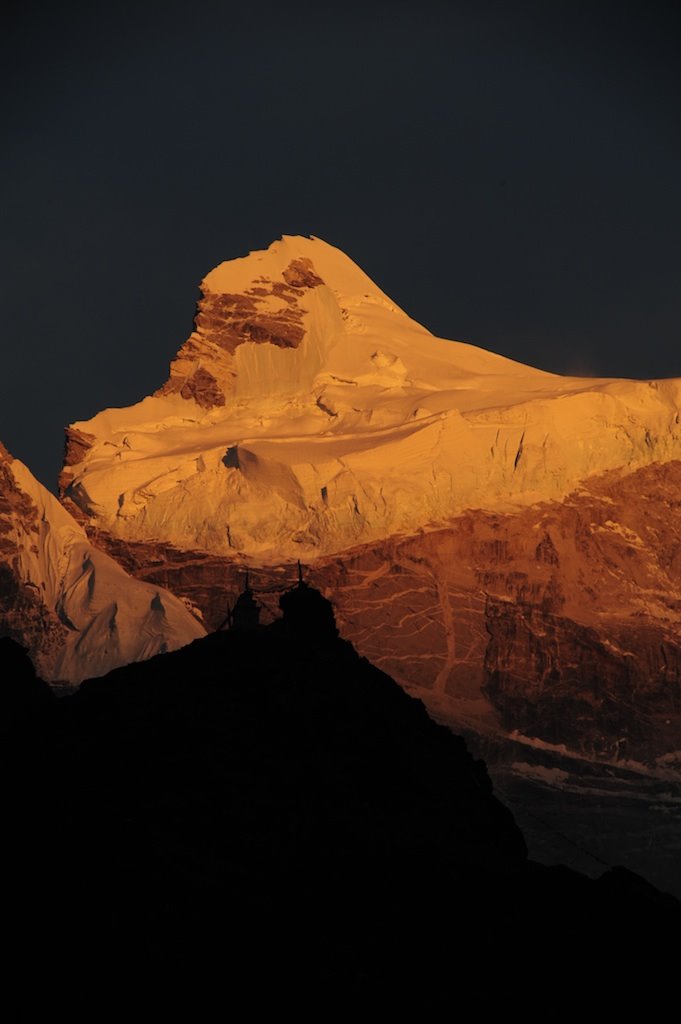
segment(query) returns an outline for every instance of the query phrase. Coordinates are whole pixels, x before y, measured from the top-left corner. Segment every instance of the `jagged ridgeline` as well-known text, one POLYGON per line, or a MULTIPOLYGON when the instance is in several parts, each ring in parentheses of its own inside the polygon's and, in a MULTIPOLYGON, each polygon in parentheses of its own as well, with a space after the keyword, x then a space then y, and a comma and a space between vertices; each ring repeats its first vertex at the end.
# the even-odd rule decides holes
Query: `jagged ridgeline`
POLYGON ((35 677, 30 661, 12 640, 0 641, 3 676, 0 756, 13 784, 4 814, 12 889, 5 903, 5 922, 18 946, 39 933, 32 960, 37 970, 63 947, 80 971, 116 961, 124 949, 126 963, 186 972, 197 963, 239 992, 265 977, 283 993, 336 992, 335 1000, 359 994, 451 1000, 453 967, 503 972, 528 957, 555 970, 578 941, 581 955, 606 931, 610 950, 628 956, 631 931, 660 935, 679 926, 679 905, 626 871, 611 871, 595 882, 573 872, 540 867, 527 860, 525 842, 509 811, 496 799, 484 764, 470 756, 462 739, 432 721, 423 707, 339 638, 330 604, 303 580, 281 599, 283 618, 267 627, 236 619, 232 628, 83 684, 77 693, 59 699, 35 677), (550 957, 545 956, 548 908, 552 926, 550 957))

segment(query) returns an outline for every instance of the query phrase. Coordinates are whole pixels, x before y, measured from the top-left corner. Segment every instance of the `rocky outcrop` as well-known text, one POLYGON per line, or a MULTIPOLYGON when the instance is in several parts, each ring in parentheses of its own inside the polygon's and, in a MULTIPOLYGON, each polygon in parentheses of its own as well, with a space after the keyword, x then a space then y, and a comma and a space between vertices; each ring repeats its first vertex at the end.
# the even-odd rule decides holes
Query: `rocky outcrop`
POLYGON ((0 636, 6 637, 24 646, 28 651, 39 672, 49 674, 48 665, 55 663, 67 640, 68 631, 55 612, 44 600, 43 588, 22 571, 22 554, 26 548, 36 558, 39 554, 40 532, 40 513, 30 495, 19 486, 12 470, 14 459, 4 446, 0 445, 0 636))
POLYGON ((487 603, 485 620, 490 639, 485 652, 486 693, 497 710, 504 728, 605 758, 648 757, 666 753, 664 737, 658 728, 658 719, 673 717, 676 736, 681 734, 680 646, 672 646, 661 637, 659 629, 627 630, 627 651, 613 641, 614 630, 604 635, 595 629, 543 611, 541 607, 491 600, 487 603), (656 662, 666 646, 665 671, 656 662))
POLYGON ((0 635, 13 640, 27 649, 39 673, 46 676, 50 674, 49 666, 58 662, 60 653, 68 640, 68 631, 56 614, 43 603, 38 587, 23 583, 14 568, 13 561, 0 563, 0 635))
POLYGON ((93 435, 72 427, 67 427, 65 431, 65 445, 64 466, 69 467, 82 461, 96 439, 93 435))
POLYGON ((91 511, 86 502, 79 503, 76 499, 76 491, 72 489, 74 473, 71 467, 81 462, 86 456, 96 439, 92 434, 79 430, 74 427, 66 427, 65 434, 64 463, 58 480, 59 491, 64 500, 64 504, 72 515, 81 525, 88 521, 91 511))
POLYGON ((681 581, 677 559, 681 537, 681 462, 649 467, 627 476, 613 474, 599 479, 560 503, 547 503, 515 515, 468 514, 453 521, 448 528, 361 550, 319 568, 329 592, 335 595, 342 630, 362 652, 423 698, 435 716, 454 726, 480 732, 515 731, 602 757, 656 758, 681 747, 681 581))
POLYGON ((182 398, 195 400, 200 407, 208 409, 224 405, 225 401, 224 393, 214 376, 205 368, 198 366, 191 376, 187 378, 180 388, 179 393, 182 398))
POLYGON ((185 399, 193 398, 201 408, 208 409, 225 405, 225 392, 230 390, 237 371, 231 358, 239 346, 247 342, 268 343, 279 348, 298 348, 305 334, 304 319, 305 309, 299 302, 306 292, 324 283, 308 257, 294 258, 276 277, 258 276, 242 293, 216 292, 204 281, 195 321, 195 330, 182 347, 171 365, 169 381, 156 393, 163 395, 178 393, 185 399), (217 367, 218 379, 206 366, 217 367))

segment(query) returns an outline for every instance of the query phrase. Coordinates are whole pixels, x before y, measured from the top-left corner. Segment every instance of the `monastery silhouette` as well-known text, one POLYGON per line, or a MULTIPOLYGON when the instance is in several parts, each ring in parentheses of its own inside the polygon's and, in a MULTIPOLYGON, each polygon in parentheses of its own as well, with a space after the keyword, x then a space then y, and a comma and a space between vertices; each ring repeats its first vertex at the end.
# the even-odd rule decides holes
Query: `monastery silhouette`
MULTIPOLYGON (((310 638, 338 636, 332 604, 319 591, 305 582, 300 561, 298 561, 298 582, 283 593, 278 601, 282 614, 281 625, 291 633, 307 633, 310 638)), ((260 608, 250 583, 248 569, 245 575, 244 588, 219 630, 253 631, 260 628, 260 608)))

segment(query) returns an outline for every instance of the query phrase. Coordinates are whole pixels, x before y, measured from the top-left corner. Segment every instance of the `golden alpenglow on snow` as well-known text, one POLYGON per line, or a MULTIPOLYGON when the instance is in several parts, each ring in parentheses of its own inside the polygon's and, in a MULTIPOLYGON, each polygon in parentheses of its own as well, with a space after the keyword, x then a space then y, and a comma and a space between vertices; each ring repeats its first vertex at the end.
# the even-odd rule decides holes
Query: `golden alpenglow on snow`
POLYGON ((18 459, 14 459, 0 443, 0 621, 2 632, 25 645, 38 672, 47 681, 77 683, 88 677, 100 676, 120 666, 178 648, 206 634, 198 611, 160 587, 134 579, 115 560, 91 544, 84 530, 18 459))
POLYGON ((219 265, 204 278, 195 329, 172 363, 169 380, 154 395, 127 409, 110 409, 69 428, 66 464, 61 480, 63 499, 82 519, 126 540, 163 540, 181 549, 249 555, 262 563, 330 554, 366 541, 435 526, 469 508, 509 511, 564 496, 585 480, 608 470, 631 469, 681 456, 680 380, 641 381, 566 377, 540 371, 468 344, 436 338, 400 310, 345 254, 319 239, 285 236, 269 248, 219 265))

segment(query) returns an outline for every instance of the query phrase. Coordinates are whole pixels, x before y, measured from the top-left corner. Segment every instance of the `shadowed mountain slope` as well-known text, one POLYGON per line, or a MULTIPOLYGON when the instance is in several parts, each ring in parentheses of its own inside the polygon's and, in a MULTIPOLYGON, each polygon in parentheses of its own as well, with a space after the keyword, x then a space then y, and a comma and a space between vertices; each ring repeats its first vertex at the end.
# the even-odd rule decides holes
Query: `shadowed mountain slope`
MULTIPOLYGON (((281 620, 269 626, 213 634, 180 650, 129 666, 83 686, 76 694, 3 716, 2 758, 5 777, 14 780, 6 811, 12 892, 8 919, 20 945, 39 933, 38 959, 63 955, 80 966, 132 960, 170 970, 213 969, 238 990, 267 980, 287 991, 374 995, 422 994, 424 1004, 452 993, 452 969, 518 964, 520 939, 524 956, 545 958, 547 933, 551 935, 552 971, 563 971, 561 956, 607 933, 609 946, 619 951, 624 929, 656 936, 681 924, 678 904, 626 871, 612 871, 596 882, 564 869, 547 869, 527 861, 525 843, 511 815, 494 797, 484 764, 471 758, 462 740, 431 720, 422 706, 338 637, 330 605, 304 583, 284 596, 281 620)), ((20 671, 7 656, 5 674, 20 671)))

